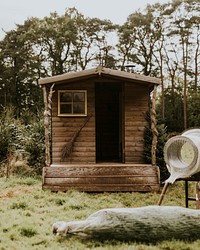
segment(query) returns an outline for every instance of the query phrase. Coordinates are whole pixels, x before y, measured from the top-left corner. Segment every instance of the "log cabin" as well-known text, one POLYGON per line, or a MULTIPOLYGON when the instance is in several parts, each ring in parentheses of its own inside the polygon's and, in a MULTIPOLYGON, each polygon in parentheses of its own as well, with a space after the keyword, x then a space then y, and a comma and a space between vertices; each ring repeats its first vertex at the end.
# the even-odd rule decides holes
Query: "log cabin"
MULTIPOLYGON (((46 156, 46 165, 43 169, 43 181, 42 186, 44 190, 49 189, 53 191, 66 191, 70 189, 75 189, 88 192, 114 192, 118 191, 123 192, 141 191, 142 192, 157 192, 159 189, 159 171, 154 158, 151 164, 146 164, 143 159, 144 141, 144 130, 147 125, 146 115, 152 105, 152 128, 156 131, 155 124, 155 104, 150 105, 151 93, 155 93, 156 87, 160 84, 160 80, 157 78, 106 68, 100 66, 98 67, 76 72, 70 72, 65 74, 49 77, 39 79, 39 83, 43 88, 45 109, 44 116, 46 156)), ((156 139, 157 133, 152 133, 155 135, 152 146, 152 155, 155 159, 156 139)))

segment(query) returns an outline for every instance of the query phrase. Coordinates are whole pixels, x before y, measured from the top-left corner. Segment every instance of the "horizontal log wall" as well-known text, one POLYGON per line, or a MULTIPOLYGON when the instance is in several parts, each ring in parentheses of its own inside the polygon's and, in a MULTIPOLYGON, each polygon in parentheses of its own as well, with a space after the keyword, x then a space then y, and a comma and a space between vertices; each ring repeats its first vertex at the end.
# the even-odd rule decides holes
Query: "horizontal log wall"
POLYGON ((146 118, 146 113, 149 109, 149 90, 147 86, 130 83, 124 83, 124 133, 125 157, 125 164, 103 164, 96 164, 96 135, 95 112, 95 79, 79 82, 56 85, 52 103, 52 163, 50 168, 44 168, 43 177, 43 189, 49 189, 53 191, 66 191, 72 188, 82 191, 94 192, 115 191, 140 191, 144 192, 155 191, 159 191, 159 185, 158 170, 156 166, 143 164, 142 158, 144 146, 144 129, 147 124, 146 118), (78 137, 76 138, 72 152, 69 157, 62 160, 62 153, 63 149, 80 127, 84 124, 86 117, 64 117, 58 116, 58 96, 57 89, 68 89, 87 90, 87 101, 88 115, 93 115, 81 131, 78 137))
POLYGON ((146 118, 146 113, 149 109, 149 91, 148 86, 140 85, 135 85, 127 83, 125 86, 125 105, 124 103, 125 109, 125 163, 143 163, 144 137, 144 130, 147 123, 146 118))
POLYGON ((88 80, 87 82, 75 83, 77 84, 72 83, 57 85, 55 89, 57 90, 64 89, 75 90, 73 89, 82 90, 87 90, 87 105, 88 115, 92 114, 93 115, 82 130, 79 135, 76 139, 72 152, 68 158, 62 159, 62 153, 63 149, 72 138, 78 129, 85 123, 86 117, 66 117, 58 116, 58 95, 57 91, 53 94, 52 117, 52 162, 79 163, 93 163, 96 161, 95 142, 95 116, 94 93, 94 83, 88 80))
MULTIPOLYGON (((147 124, 146 118, 146 113, 149 109, 149 90, 147 85, 141 85, 130 83, 126 83, 124 89, 124 127, 125 125, 124 131, 125 139, 124 137, 125 151, 125 163, 143 163, 144 137, 144 129, 147 124)), ((96 145, 95 122, 95 79, 84 82, 78 83, 71 83, 59 85, 56 86, 56 90, 60 89, 68 89, 87 90, 88 108, 88 114, 93 114, 93 116, 82 130, 80 134, 75 141, 73 151, 70 156, 63 161, 66 163, 96 163, 96 145)), ((58 95, 56 91, 53 96, 52 119, 52 163, 61 163, 62 149, 71 139, 77 130, 84 122, 86 118, 84 117, 58 117, 58 95)))
POLYGON ((159 191, 159 183, 158 176, 157 167, 149 165, 139 164, 120 164, 116 165, 108 164, 94 164, 86 165, 82 164, 76 165, 58 165, 54 164, 49 168, 44 168, 44 172, 43 174, 44 178, 43 189, 49 189, 53 191, 66 191, 72 188, 82 191, 94 192, 115 191, 139 191, 148 192, 159 191))

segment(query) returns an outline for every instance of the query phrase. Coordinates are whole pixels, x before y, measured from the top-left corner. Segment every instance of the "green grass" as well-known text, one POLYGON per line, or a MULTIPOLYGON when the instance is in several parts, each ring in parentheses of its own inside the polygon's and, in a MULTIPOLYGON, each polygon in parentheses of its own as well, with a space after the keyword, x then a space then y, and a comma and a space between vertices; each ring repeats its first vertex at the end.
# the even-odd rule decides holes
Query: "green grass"
MULTIPOLYGON (((71 190, 65 193, 63 192, 54 193, 49 191, 42 191, 41 186, 41 182, 39 179, 27 178, 11 177, 8 179, 0 178, 0 250, 14 250, 41 249, 56 250, 67 249, 78 250, 85 249, 132 250, 185 250, 200 250, 200 240, 194 242, 170 241, 161 242, 154 245, 149 245, 130 242, 109 241, 101 242, 93 240, 85 240, 74 237, 65 237, 61 236, 57 237, 52 234, 51 227, 54 222, 60 220, 68 221, 77 220, 83 220, 92 213, 102 208, 121 207, 137 207, 157 204, 159 198, 159 194, 153 193, 108 193, 90 194, 71 190)), ((163 201, 162 205, 173 205, 184 206, 184 183, 179 181, 169 188, 163 201)), ((190 202, 190 207, 195 209, 195 202, 190 202)), ((194 183, 189 189, 194 193, 194 183)))

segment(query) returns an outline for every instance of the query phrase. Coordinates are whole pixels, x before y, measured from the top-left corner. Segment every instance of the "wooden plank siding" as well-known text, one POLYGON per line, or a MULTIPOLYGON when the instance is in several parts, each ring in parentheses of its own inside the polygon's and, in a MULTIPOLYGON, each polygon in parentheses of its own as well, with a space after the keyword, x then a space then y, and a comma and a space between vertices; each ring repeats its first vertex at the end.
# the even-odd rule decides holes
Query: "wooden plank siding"
POLYGON ((125 105, 124 103, 125 109, 125 163, 143 163, 143 156, 142 158, 144 147, 144 129, 147 123, 146 119, 145 121, 146 113, 149 109, 149 91, 148 86, 140 86, 126 83, 125 86, 125 105))
POLYGON ((144 129, 147 124, 146 117, 146 112, 149 111, 149 103, 150 93, 156 85, 161 84, 159 79, 121 71, 109 69, 99 66, 99 67, 78 72, 72 72, 39 80, 39 84, 49 88, 54 83, 54 93, 52 98, 51 131, 51 166, 43 168, 43 189, 49 189, 53 191, 66 191, 72 188, 82 191, 92 192, 117 191, 127 192, 136 191, 148 192, 159 191, 159 172, 157 166, 145 164, 143 159, 144 141, 144 129), (78 136, 74 142, 71 154, 63 159, 62 154, 65 147, 70 142, 74 135, 83 125, 88 117, 81 116, 66 117, 58 115, 58 90, 87 90, 87 112, 88 116, 92 115, 89 120, 81 130, 78 136))
POLYGON ((52 162, 79 163, 95 163, 96 159, 95 144, 95 122, 94 87, 94 83, 88 80, 77 84, 71 83, 63 84, 61 89, 60 86, 56 86, 55 91, 52 102, 52 155, 52 162), (71 139, 78 129, 85 123, 86 117, 66 117, 58 116, 58 96, 57 89, 82 90, 87 90, 87 104, 88 115, 92 114, 92 116, 80 133, 76 140, 71 154, 69 158, 62 159, 62 153, 63 149, 67 143, 69 143, 71 139))
MULTIPOLYGON (((124 108, 125 112, 124 116, 125 136, 124 140, 125 148, 125 163, 143 163, 142 155, 143 153, 143 138, 144 128, 147 123, 145 119, 146 113, 149 109, 148 104, 149 100, 149 91, 148 87, 143 85, 141 86, 126 83, 124 90, 124 108)), ((95 110, 94 81, 89 80, 78 84, 70 83, 62 85, 62 89, 79 89, 87 90, 88 108, 88 114, 93 114, 93 116, 82 130, 80 134, 77 138, 72 153, 68 159, 64 159, 64 163, 96 163, 96 149, 95 118, 95 110)), ((58 96, 56 91, 53 97, 52 116, 52 163, 58 162, 62 162, 61 157, 63 148, 70 140, 79 127, 83 124, 86 118, 84 117, 58 117, 58 96)), ((61 88, 57 86, 56 90, 61 88)))
POLYGON ((44 175, 43 189, 49 189, 53 191, 66 191, 70 189, 74 189, 82 191, 92 192, 117 191, 131 191, 154 192, 158 192, 159 190, 158 171, 157 167, 151 165, 143 164, 90 164, 88 165, 84 164, 74 165, 76 164, 66 165, 55 164, 48 168, 44 168, 43 177, 44 175))
MULTIPOLYGON (((144 129, 147 124, 145 119, 146 113, 149 109, 149 90, 148 85, 141 85, 130 83, 124 83, 123 91, 123 121, 124 129, 123 136, 125 156, 124 163, 110 164, 112 163, 100 164, 96 164, 96 141, 95 84, 100 79, 90 79, 77 83, 69 83, 56 86, 52 102, 52 163, 50 168, 44 168, 43 179, 43 189, 49 189, 53 191, 66 191, 72 188, 82 191, 93 192, 102 192, 107 191, 114 192, 118 191, 127 192, 137 191, 148 192, 155 192, 159 191, 159 176, 157 166, 148 165, 144 164, 143 158, 144 136, 144 129), (70 141, 74 134, 84 123, 86 117, 66 117, 58 116, 58 95, 57 90, 63 89, 76 90, 87 90, 87 105, 88 113, 93 115, 77 137, 74 143, 73 150, 69 157, 62 160, 62 151, 66 144, 70 141)), ((105 78, 104 81, 109 82, 105 78)))

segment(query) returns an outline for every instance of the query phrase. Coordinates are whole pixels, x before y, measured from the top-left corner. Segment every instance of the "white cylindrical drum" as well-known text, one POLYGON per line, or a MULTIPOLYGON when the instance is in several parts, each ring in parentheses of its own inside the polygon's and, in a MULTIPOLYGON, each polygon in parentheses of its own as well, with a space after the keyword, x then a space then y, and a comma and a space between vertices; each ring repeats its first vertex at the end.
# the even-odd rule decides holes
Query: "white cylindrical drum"
POLYGON ((176 179, 181 178, 186 178, 198 172, 200 172, 200 129, 190 129, 178 136, 175 136, 169 139, 165 145, 164 150, 164 159, 166 163, 169 173, 170 171, 170 177, 165 181, 172 184, 176 179))

